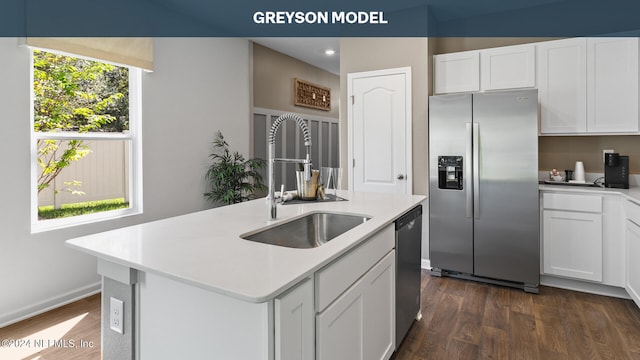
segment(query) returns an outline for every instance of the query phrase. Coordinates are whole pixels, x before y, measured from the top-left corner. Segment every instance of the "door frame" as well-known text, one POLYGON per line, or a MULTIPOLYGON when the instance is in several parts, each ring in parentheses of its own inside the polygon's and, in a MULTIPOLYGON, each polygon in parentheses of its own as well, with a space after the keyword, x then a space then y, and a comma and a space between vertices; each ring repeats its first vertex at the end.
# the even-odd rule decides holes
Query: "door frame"
POLYGON ((348 190, 353 192, 354 186, 354 181, 353 168, 354 160, 353 139, 354 135, 353 126, 353 104, 352 100, 353 92, 353 81, 357 79, 382 76, 401 74, 405 75, 405 115, 405 153, 406 179, 407 185, 405 193, 409 195, 413 194, 413 175, 412 170, 413 166, 412 153, 412 96, 411 67, 402 67, 398 68, 394 68, 370 71, 349 73, 347 75, 347 88, 348 140, 348 157, 347 162, 348 172, 348 190))

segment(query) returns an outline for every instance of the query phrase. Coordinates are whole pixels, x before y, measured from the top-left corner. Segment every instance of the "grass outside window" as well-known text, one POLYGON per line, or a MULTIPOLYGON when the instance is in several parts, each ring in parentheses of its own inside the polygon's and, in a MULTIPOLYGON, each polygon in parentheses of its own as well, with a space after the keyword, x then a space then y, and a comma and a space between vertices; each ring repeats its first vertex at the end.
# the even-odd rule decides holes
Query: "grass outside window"
POLYGON ((67 204, 63 204, 60 209, 55 209, 54 206, 44 206, 38 207, 38 216, 40 220, 55 219, 89 214, 107 211, 128 208, 130 203, 125 202, 124 198, 118 198, 116 199, 111 199, 96 201, 84 202, 67 204))

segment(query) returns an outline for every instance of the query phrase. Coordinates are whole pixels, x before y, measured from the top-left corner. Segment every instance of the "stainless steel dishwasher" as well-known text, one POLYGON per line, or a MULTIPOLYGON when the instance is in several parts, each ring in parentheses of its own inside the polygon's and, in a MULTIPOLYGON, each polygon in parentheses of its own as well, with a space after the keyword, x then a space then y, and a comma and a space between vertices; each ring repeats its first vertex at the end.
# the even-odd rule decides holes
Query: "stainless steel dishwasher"
POLYGON ((420 304, 421 274, 421 252, 422 230, 422 206, 418 205, 401 217, 395 222, 396 257, 396 348, 398 348, 415 319, 421 319, 420 304))

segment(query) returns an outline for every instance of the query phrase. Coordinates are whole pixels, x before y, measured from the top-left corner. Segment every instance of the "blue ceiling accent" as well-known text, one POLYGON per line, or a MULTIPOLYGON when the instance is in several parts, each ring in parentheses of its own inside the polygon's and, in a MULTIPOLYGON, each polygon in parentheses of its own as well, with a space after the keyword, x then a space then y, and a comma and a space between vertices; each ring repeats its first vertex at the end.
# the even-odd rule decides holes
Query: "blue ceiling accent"
POLYGON ((79 0, 3 0, 0 4, 0 36, 205 36, 228 37, 338 37, 359 36, 363 37, 492 36, 604 36, 620 33, 636 37, 640 26, 640 1, 636 0, 370 0, 332 0, 312 1, 290 0, 79 0), (289 19, 312 19, 317 12, 336 13, 348 16, 363 15, 364 24, 351 24, 347 21, 323 23, 289 23, 289 19), (256 13, 268 13, 285 23, 256 23, 256 13), (371 20, 377 17, 383 17, 384 24, 371 20))

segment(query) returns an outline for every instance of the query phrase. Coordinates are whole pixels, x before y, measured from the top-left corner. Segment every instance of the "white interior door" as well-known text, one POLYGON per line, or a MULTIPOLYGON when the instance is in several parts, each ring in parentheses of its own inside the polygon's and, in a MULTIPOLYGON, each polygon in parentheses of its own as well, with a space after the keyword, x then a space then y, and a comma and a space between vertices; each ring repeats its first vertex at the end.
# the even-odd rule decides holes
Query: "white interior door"
POLYGON ((412 194, 411 150, 411 68, 401 68, 348 74, 349 154, 351 169, 349 173, 349 188, 355 191, 412 194))

